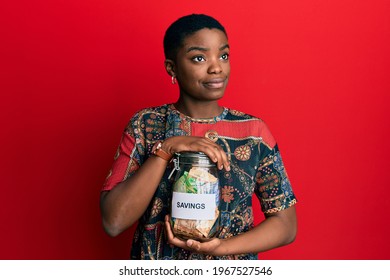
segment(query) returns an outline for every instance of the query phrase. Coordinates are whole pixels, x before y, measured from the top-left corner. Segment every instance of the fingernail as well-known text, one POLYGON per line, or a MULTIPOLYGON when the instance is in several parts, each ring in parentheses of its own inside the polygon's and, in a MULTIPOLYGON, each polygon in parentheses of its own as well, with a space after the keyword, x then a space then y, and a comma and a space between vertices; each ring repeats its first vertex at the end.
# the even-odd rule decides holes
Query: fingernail
POLYGON ((187 246, 191 247, 193 243, 193 241, 192 240, 188 240, 187 242, 187 246))

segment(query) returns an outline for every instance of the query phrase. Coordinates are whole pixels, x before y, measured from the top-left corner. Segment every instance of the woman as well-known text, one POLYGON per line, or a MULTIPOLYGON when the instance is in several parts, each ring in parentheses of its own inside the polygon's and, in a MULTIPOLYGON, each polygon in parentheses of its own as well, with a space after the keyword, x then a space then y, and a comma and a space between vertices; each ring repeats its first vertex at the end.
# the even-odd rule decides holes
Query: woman
POLYGON ((117 235, 138 221, 138 226, 134 236, 131 257, 135 259, 257 259, 257 253, 290 243, 294 240, 296 232, 295 198, 276 143, 267 127, 261 119, 233 110, 219 106, 218 102, 223 96, 230 76, 229 47, 226 31, 223 26, 211 16, 193 14, 179 19, 168 28, 164 37, 165 67, 173 82, 179 84, 180 96, 176 103, 143 109, 134 115, 125 130, 112 168, 101 193, 101 205, 103 225, 107 233, 112 236, 117 235), (203 152, 215 162, 219 170, 219 176, 222 194, 220 208, 220 216, 221 228, 216 238, 206 242, 191 240, 184 241, 175 237, 171 230, 169 222, 169 203, 172 193, 172 183, 167 179, 173 168, 169 162, 173 154, 184 151, 203 152), (257 194, 266 219, 254 228, 253 222, 252 200, 253 193, 257 194))

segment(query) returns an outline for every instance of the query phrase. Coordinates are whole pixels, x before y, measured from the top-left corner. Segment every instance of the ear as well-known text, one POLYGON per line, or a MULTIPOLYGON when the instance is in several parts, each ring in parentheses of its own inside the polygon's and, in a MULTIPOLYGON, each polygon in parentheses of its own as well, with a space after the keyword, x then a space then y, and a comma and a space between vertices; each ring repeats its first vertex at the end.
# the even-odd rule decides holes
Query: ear
POLYGON ((175 78, 176 74, 175 65, 174 61, 170 59, 166 59, 164 63, 165 67, 165 68, 167 72, 170 76, 174 76, 175 78))

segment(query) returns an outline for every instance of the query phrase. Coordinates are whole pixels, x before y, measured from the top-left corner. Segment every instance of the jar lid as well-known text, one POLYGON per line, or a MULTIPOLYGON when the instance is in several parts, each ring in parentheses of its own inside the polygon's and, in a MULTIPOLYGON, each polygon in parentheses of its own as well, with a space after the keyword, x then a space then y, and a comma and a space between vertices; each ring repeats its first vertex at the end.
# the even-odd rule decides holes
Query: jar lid
POLYGON ((182 152, 178 153, 175 153, 175 157, 179 159, 179 164, 189 164, 203 166, 208 167, 212 167, 216 166, 206 154, 202 152, 182 152))

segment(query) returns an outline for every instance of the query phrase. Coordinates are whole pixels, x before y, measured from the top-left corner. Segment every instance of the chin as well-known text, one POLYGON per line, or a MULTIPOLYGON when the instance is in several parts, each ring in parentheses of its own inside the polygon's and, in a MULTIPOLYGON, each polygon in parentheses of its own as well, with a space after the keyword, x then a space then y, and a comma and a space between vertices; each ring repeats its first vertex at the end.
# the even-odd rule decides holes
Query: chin
POLYGON ((220 88, 222 89, 211 89, 213 90, 208 89, 202 92, 199 96, 201 96, 205 98, 220 98, 224 96, 225 88, 220 88))
POLYGON ((216 100, 221 99, 224 95, 225 91, 225 87, 224 89, 221 89, 217 91, 217 90, 208 95, 208 96, 214 100, 216 100))

